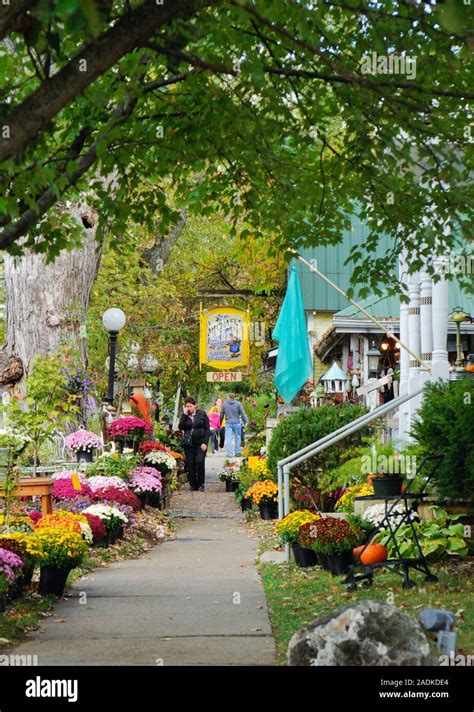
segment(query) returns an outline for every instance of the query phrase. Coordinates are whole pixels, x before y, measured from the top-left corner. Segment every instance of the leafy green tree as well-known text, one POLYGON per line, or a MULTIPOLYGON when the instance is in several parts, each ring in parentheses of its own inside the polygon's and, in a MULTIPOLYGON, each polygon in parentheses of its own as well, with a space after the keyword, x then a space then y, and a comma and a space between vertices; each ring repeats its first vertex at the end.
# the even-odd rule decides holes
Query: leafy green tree
POLYGON ((31 370, 24 382, 25 390, 24 395, 18 394, 12 396, 7 405, 3 409, 7 423, 19 433, 28 437, 32 444, 33 460, 35 471, 39 461, 38 457, 40 448, 45 442, 53 440, 54 436, 73 420, 78 410, 75 397, 70 395, 66 388, 68 379, 64 371, 65 362, 61 355, 51 356, 38 355, 33 362, 31 370))
POLYGON ((380 4, 351 0, 311 3, 270 0, 176 0, 158 5, 153 0, 99 3, 76 0, 21 0, 0 7, 0 36, 7 38, 0 51, 0 246, 16 254, 27 246, 53 257, 63 248, 81 240, 81 231, 63 208, 65 201, 77 201, 86 192, 102 223, 109 224, 118 244, 130 239, 126 229, 129 218, 150 229, 159 214, 163 235, 176 221, 183 205, 193 214, 209 215, 223 208, 235 223, 243 218, 260 235, 271 233, 274 249, 336 242, 354 213, 369 224, 368 255, 354 251, 354 283, 394 285, 396 258, 402 248, 410 253, 410 268, 416 271, 423 256, 447 252, 470 223, 471 205, 467 184, 472 166, 471 114, 472 82, 470 6, 452 0, 438 4, 392 0, 380 4), (371 254, 382 232, 394 234, 394 250, 376 261, 371 254), (377 58, 412 61, 395 71, 378 67, 377 58), (173 184, 172 201, 166 186, 173 184))

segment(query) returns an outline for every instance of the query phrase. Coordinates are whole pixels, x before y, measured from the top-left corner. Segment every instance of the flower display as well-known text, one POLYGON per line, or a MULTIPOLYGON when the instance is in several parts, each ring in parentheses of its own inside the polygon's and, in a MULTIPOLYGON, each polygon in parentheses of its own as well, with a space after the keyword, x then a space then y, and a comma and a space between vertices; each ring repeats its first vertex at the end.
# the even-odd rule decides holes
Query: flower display
POLYGON ((56 501, 55 506, 56 511, 60 509, 66 511, 74 513, 80 513, 89 506, 92 502, 91 496, 78 496, 69 498, 64 498, 56 501))
MULTIPOLYGON (((382 503, 369 506, 362 515, 362 518, 377 527, 382 523, 385 518, 386 511, 385 504, 382 503)), ((402 519, 406 514, 405 504, 401 501, 396 503, 390 503, 389 507, 390 515, 390 522, 392 527, 395 528, 401 523, 402 519)), ((419 515, 413 511, 409 514, 411 521, 419 521, 419 515)))
POLYGON ((240 478, 238 469, 234 467, 229 466, 225 466, 220 472, 218 477, 220 481, 225 482, 240 482, 240 478))
POLYGON ((105 525, 107 529, 112 529, 119 525, 124 525, 128 523, 128 518, 119 508, 100 503, 90 505, 84 512, 84 515, 91 514, 95 515, 100 518, 105 525))
POLYGON ((8 534, 4 534, 2 540, 7 540, 20 543, 19 544, 23 547, 26 552, 28 556, 32 556, 34 552, 34 538, 32 535, 32 531, 29 535, 22 532, 9 532, 8 534))
POLYGON ((134 467, 138 466, 140 460, 140 456, 132 451, 129 452, 125 451, 121 453, 117 452, 112 453, 105 451, 98 457, 96 461, 88 470, 88 481, 96 476, 117 477, 123 480, 127 480, 130 475, 134 467))
POLYGON ((0 548, 7 550, 17 555, 24 561, 28 554, 27 546, 25 542, 21 540, 10 538, 6 536, 2 536, 0 539, 0 548))
POLYGON ((137 494, 142 494, 150 492, 157 493, 161 493, 162 489, 161 475, 155 468, 145 467, 134 468, 129 484, 130 488, 137 494))
POLYGON ((97 449, 102 449, 102 440, 97 434, 83 429, 79 429, 66 437, 65 442, 67 448, 73 451, 83 450, 90 451, 97 449))
POLYGON ((133 416, 126 416, 113 421, 108 428, 108 434, 112 439, 119 440, 129 440, 140 441, 144 439, 145 435, 153 435, 153 427, 146 421, 144 419, 133 416))
POLYGON ((358 484, 348 487, 336 503, 335 507, 335 511, 344 512, 352 512, 354 508, 354 498, 361 496, 370 496, 374 494, 373 486, 368 482, 366 483, 358 484))
POLYGON ((269 478, 270 474, 268 467, 266 458, 259 458, 254 464, 251 469, 252 473, 256 480, 265 480, 269 478))
POLYGON ((0 575, 3 575, 9 583, 13 582, 15 577, 23 567, 23 561, 21 557, 9 550, 0 547, 0 575))
POLYGON ((33 536, 34 556, 41 566, 56 567, 60 569, 71 569, 79 565, 82 561, 87 551, 87 545, 80 533, 57 527, 49 528, 38 528, 33 536))
POLYGON ((364 541, 366 534, 361 530, 356 530, 346 520, 333 517, 322 517, 316 520, 308 522, 302 525, 299 531, 298 542, 302 547, 310 549, 318 553, 331 554, 343 554, 364 541))
POLYGON ((69 498, 73 498, 76 496, 88 496, 92 497, 93 493, 88 484, 82 483, 79 478, 79 483, 82 489, 76 489, 73 484, 72 479, 63 477, 55 480, 53 487, 53 497, 58 499, 69 498))
POLYGON ((87 483, 94 493, 98 490, 104 488, 109 487, 113 487, 121 489, 127 489, 127 484, 124 480, 117 476, 110 476, 98 475, 87 478, 87 483))
POLYGON ((53 513, 40 518, 36 524, 36 529, 49 528, 58 528, 82 534, 86 542, 92 544, 92 532, 86 517, 80 514, 58 509, 53 513))
POLYGON ((141 508, 141 504, 135 493, 126 487, 126 489, 112 486, 107 486, 96 490, 93 497, 95 501, 100 501, 113 502, 117 504, 124 504, 129 506, 135 511, 141 508))
POLYGON ((308 510, 298 510, 288 514, 276 524, 275 530, 281 541, 285 543, 297 543, 300 528, 303 524, 320 519, 320 516, 313 513, 308 510))
POLYGON ((276 503, 278 496, 278 486, 271 480, 265 480, 263 481, 255 482, 246 492, 244 496, 245 499, 251 499, 256 505, 276 503))
POLYGON ((88 479, 84 473, 80 472, 75 469, 69 470, 65 469, 51 475, 51 477, 54 481, 64 479, 70 480, 73 475, 77 476, 81 484, 85 485, 88 484, 88 479))
POLYGON ((146 465, 152 465, 157 467, 164 476, 176 468, 176 461, 168 452, 155 450, 150 452, 144 457, 144 461, 146 465))
POLYGON ((87 512, 84 516, 86 517, 89 524, 91 530, 94 543, 101 540, 105 538, 107 534, 107 530, 103 522, 99 517, 95 515, 87 512))
POLYGON ((29 513, 29 517, 33 523, 34 524, 36 524, 42 517, 42 513, 38 511, 34 510, 30 512, 29 513))
POLYGON ((153 451, 159 451, 166 452, 170 449, 164 445, 156 441, 148 441, 140 443, 140 454, 145 455, 153 451))

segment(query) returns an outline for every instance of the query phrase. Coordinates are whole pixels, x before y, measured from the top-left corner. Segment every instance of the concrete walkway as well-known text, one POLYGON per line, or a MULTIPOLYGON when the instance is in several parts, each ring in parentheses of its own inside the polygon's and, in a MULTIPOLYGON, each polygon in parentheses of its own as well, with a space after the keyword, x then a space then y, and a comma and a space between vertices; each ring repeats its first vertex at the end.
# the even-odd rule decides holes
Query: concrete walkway
MULTIPOLYGON (((237 516, 212 517, 207 511, 203 517, 178 519, 178 539, 160 545, 138 559, 121 562, 93 572, 74 585, 70 597, 56 604, 54 612, 27 641, 15 649, 14 653, 37 655, 39 665, 269 665, 274 661, 274 647, 262 585, 255 566, 256 544, 245 531, 237 516)), ((208 458, 209 483, 214 480, 223 460, 220 455, 208 458)), ((191 493, 204 501, 206 493, 191 493)), ((228 503, 228 495, 222 492, 223 501, 228 503)))

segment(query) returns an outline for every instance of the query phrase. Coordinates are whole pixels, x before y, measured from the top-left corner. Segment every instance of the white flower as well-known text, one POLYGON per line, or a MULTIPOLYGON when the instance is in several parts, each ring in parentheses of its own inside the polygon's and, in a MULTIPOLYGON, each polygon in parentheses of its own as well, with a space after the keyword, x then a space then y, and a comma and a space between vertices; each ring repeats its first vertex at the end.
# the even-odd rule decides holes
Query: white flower
MULTIPOLYGON (((385 517, 385 504, 374 504, 367 508, 363 514, 362 517, 377 527, 381 524, 385 517)), ((400 502, 388 505, 387 509, 390 513, 390 523, 395 526, 400 523, 406 511, 405 506, 403 502, 400 502)), ((420 517, 414 512, 411 512, 410 517, 412 521, 416 520, 420 517)))
POLYGON ((98 475, 87 478, 86 482, 91 488, 94 492, 101 488, 106 487, 116 487, 120 489, 127 489, 127 485, 120 477, 114 476, 102 476, 98 475))
POLYGON ((94 504, 83 510, 83 513, 88 513, 93 514, 97 516, 103 520, 111 519, 113 517, 120 519, 125 523, 129 522, 128 521, 127 517, 118 509, 116 507, 100 504, 94 504))
POLYGON ((93 540, 93 536, 91 528, 89 524, 84 522, 79 521, 80 525, 82 534, 86 543, 91 544, 92 544, 93 540))

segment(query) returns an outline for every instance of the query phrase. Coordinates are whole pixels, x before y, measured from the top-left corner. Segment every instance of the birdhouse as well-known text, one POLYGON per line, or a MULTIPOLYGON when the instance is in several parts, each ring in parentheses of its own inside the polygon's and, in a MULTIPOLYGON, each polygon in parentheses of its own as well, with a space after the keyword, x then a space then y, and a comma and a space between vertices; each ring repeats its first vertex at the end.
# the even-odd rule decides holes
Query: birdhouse
POLYGON ((322 384, 323 382, 325 394, 330 395, 334 395, 341 394, 343 399, 346 397, 346 383, 348 379, 347 375, 341 369, 335 361, 330 368, 321 378, 322 384))

